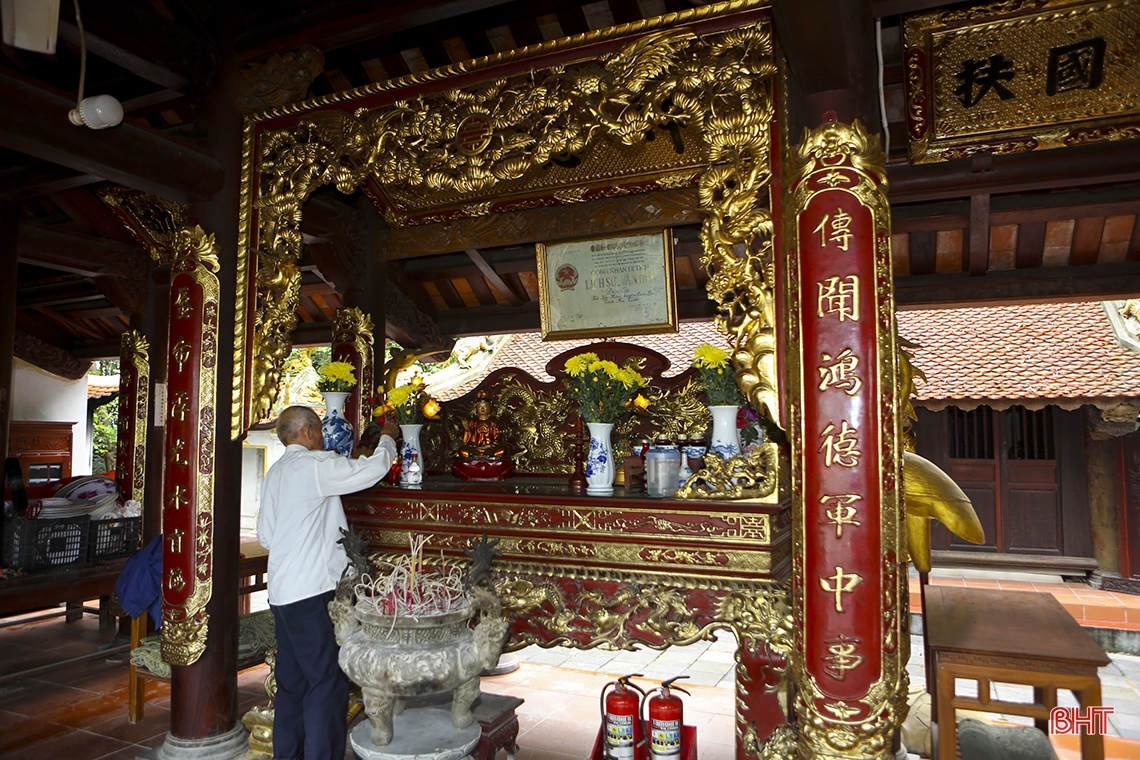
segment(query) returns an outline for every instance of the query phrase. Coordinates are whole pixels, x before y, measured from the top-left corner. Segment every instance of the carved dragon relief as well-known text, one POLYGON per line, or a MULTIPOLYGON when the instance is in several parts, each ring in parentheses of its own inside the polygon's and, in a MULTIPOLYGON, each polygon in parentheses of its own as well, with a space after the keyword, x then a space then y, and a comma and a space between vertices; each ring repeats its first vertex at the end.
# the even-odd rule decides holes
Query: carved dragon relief
MULTIPOLYGON (((652 134, 696 131, 710 167, 700 176, 700 206, 707 215, 702 234, 705 246, 704 265, 710 270, 709 297, 720 305, 717 325, 730 339, 738 380, 747 397, 777 423, 773 304, 770 253, 771 220, 763 205, 770 174, 768 157, 774 66, 769 25, 765 21, 700 38, 683 25, 657 29, 592 62, 552 67, 522 77, 502 78, 353 113, 332 109, 303 113, 295 126, 259 134, 254 156, 253 123, 247 128, 244 220, 258 215, 255 242, 246 233, 242 247, 257 249, 250 411, 257 417, 269 411, 296 318, 301 205, 317 187, 330 184, 349 194, 370 180, 385 188, 475 196, 552 163, 579 156, 602 139, 628 146, 643 144, 652 134), (461 128, 479 125, 477 150, 459 140, 461 128)), ((489 213, 491 204, 475 204, 477 213, 489 213)), ((712 12, 697 8, 692 18, 712 12)))

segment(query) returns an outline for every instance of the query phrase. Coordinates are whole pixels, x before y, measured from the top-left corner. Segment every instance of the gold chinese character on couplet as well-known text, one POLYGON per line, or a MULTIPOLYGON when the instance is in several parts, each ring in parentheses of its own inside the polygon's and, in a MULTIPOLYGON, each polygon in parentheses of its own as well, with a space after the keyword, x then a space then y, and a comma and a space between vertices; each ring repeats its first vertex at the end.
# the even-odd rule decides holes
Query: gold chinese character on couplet
POLYGON ((825 466, 830 467, 834 464, 844 467, 853 468, 857 466, 862 453, 858 447, 857 429, 850 426, 847 420, 842 420, 840 429, 836 431, 834 424, 829 424, 822 433, 823 441, 819 450, 825 454, 824 460, 825 466))
POLYGON ((821 354, 821 366, 817 368, 821 378, 819 386, 819 391, 824 391, 830 388, 836 388, 844 391, 847 395, 852 396, 856 395, 862 387, 862 380, 855 372, 859 364, 859 359, 849 348, 845 348, 835 356, 825 352, 821 354))
POLYGON ((847 573, 843 571, 842 567, 836 566, 834 575, 827 578, 820 578, 819 582, 822 589, 835 595, 835 608, 837 612, 844 613, 842 594, 851 593, 863 580, 862 576, 855 573, 847 573))
POLYGON ((828 655, 822 658, 826 664, 823 668, 837 680, 844 681, 847 672, 856 668, 863 662, 863 657, 858 654, 859 639, 845 636, 840 634, 838 638, 826 642, 828 655))
POLYGON ((833 314, 837 316, 840 322, 849 321, 859 321, 859 297, 858 293, 859 279, 858 275, 850 275, 844 278, 838 276, 827 278, 817 283, 818 289, 817 316, 821 318, 833 314))
POLYGON ((821 248, 827 248, 829 242, 835 243, 837 248, 845 252, 849 250, 849 242, 853 235, 849 228, 853 218, 839 206, 834 215, 824 215, 819 224, 813 231, 820 234, 820 244, 821 248))
POLYGON ((820 522, 827 524, 834 525, 836 532, 836 538, 842 538, 843 529, 845 525, 860 526, 861 522, 855 519, 858 513, 857 508, 853 506, 855 501, 860 501, 862 497, 857 494, 839 494, 835 495, 825 495, 820 498, 820 503, 824 505, 827 519, 820 522))

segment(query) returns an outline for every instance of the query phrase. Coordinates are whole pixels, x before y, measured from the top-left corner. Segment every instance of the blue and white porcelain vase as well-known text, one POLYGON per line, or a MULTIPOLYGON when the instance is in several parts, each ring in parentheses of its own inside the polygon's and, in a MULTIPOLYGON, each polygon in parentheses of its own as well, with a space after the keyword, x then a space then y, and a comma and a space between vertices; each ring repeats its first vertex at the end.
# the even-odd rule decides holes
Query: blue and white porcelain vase
POLYGON ((740 407, 739 405, 711 405, 709 409, 713 418, 712 436, 709 451, 720 456, 726 460, 741 453, 741 447, 737 419, 740 407))
POLYGON ((326 412, 321 427, 325 449, 348 457, 352 452, 354 440, 354 431, 352 425, 345 417, 343 413, 344 404, 350 394, 346 392, 322 392, 326 407, 326 412))
POLYGON ((407 487, 418 487, 422 483, 423 473, 422 451, 420 447, 420 434, 423 424, 400 424, 401 436, 400 448, 401 466, 399 480, 401 485, 407 487))
POLYGON ((695 444, 682 446, 681 451, 682 456, 678 488, 682 487, 694 473, 689 463, 692 460, 702 460, 707 452, 707 447, 695 444))
POLYGON ((586 422, 590 434, 589 451, 585 466, 585 474, 588 485, 586 494, 601 496, 613 496, 615 473, 611 438, 613 423, 586 422))

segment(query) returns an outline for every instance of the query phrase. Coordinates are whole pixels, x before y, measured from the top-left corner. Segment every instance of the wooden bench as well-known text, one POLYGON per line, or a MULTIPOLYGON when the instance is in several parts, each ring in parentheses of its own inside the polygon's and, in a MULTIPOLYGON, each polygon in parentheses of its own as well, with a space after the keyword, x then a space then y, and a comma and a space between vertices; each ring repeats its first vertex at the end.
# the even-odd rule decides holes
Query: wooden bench
POLYGON ((69 604, 68 621, 77 620, 82 614, 81 606, 84 601, 99 598, 101 612, 105 609, 107 600, 114 591, 114 583, 127 563, 125 558, 101 562, 77 564, 32 571, 21 577, 6 579, 0 583, 0 617, 58 606, 65 603, 69 604))
MULTIPOLYGON (((265 589, 268 555, 259 544, 242 544, 243 555, 239 565, 239 613, 243 618, 250 614, 250 594, 265 589)), ((128 684, 128 719, 131 724, 143 720, 145 699, 145 680, 154 680, 170 683, 170 678, 136 666, 132 660, 129 667, 128 684)), ((145 612, 131 622, 131 650, 138 648, 147 631, 148 618, 145 612)), ((259 651, 257 655, 237 662, 238 671, 263 663, 268 651, 259 651)))
MULTIPOLYGON (((1057 706, 1057 689, 1070 689, 1076 696, 1083 710, 1101 705, 1101 691, 1097 669, 1111 660, 1052 595, 1038 593, 926 586, 925 608, 929 652, 933 661, 932 710, 938 729, 937 759, 952 760, 957 757, 957 708, 1032 717, 1037 727, 1047 733, 1050 711, 1057 706), (1008 702, 992 697, 990 689, 994 682, 1032 686, 1035 695, 1031 703, 1008 702), (956 689, 957 678, 976 682, 977 697, 957 696, 956 689)), ((1103 735, 1084 732, 1081 737, 1082 756, 1086 760, 1104 760, 1103 735)))

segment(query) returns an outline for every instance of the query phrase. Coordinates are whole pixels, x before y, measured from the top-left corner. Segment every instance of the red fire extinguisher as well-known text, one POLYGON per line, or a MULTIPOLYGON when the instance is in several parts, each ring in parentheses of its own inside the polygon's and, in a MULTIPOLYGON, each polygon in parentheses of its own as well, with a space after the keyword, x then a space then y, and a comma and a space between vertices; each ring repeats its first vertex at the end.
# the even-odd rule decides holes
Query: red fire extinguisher
POLYGON ((641 674, 630 674, 608 683, 604 686, 600 697, 606 760, 643 760, 645 742, 641 716, 641 706, 645 692, 629 680, 634 677, 642 677, 641 674))
POLYGON ((683 704, 681 698, 671 692, 678 691, 688 695, 686 690, 671 685, 677 680, 688 676, 682 675, 664 681, 660 687, 651 691, 645 700, 648 712, 647 729, 649 740, 649 760, 679 760, 683 755, 682 738, 683 716, 683 704))

